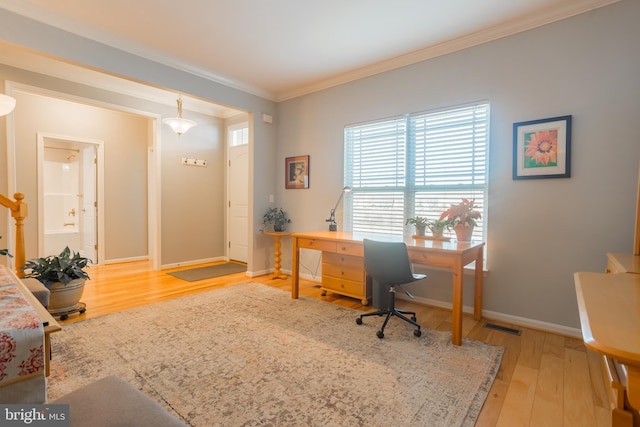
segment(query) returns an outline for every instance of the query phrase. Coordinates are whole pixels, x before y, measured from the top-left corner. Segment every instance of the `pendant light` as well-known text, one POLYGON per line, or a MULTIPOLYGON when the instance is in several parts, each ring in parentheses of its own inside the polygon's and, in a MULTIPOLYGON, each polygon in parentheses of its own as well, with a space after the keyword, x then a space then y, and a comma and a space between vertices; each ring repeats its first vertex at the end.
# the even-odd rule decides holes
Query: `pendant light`
POLYGON ((181 135, 186 132, 193 127, 197 125, 195 121, 190 120, 182 118, 182 100, 181 95, 177 100, 178 116, 173 118, 167 118, 163 119, 164 123, 170 126, 173 131, 180 136, 181 135))
POLYGON ((3 94, 0 94, 0 116, 4 116, 7 115, 12 112, 15 107, 16 103, 16 99, 7 95, 3 94))

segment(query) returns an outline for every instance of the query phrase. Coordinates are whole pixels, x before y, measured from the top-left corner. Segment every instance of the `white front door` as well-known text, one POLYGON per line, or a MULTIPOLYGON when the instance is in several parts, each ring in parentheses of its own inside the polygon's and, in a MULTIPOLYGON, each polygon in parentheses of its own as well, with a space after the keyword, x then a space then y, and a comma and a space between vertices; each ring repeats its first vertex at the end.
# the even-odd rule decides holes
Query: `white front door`
POLYGON ((249 174, 248 163, 248 144, 229 147, 229 187, 228 206, 229 230, 228 234, 229 242, 229 258, 236 261, 247 262, 248 258, 248 232, 249 228, 248 219, 248 180, 249 174))

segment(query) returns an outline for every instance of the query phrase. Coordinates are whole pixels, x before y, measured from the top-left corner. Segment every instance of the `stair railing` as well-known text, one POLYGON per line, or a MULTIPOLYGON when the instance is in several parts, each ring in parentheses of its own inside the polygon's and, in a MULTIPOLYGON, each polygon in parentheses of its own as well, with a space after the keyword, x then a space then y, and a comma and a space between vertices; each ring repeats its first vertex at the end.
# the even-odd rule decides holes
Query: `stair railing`
POLYGON ((24 233, 24 219, 26 218, 28 210, 26 202, 23 202, 24 198, 24 194, 19 192, 14 194, 15 200, 12 200, 0 193, 0 204, 10 209, 11 215, 15 220, 16 230, 15 238, 16 240, 14 258, 15 256, 15 270, 18 277, 23 277, 24 273, 23 269, 26 261, 25 258, 24 233))

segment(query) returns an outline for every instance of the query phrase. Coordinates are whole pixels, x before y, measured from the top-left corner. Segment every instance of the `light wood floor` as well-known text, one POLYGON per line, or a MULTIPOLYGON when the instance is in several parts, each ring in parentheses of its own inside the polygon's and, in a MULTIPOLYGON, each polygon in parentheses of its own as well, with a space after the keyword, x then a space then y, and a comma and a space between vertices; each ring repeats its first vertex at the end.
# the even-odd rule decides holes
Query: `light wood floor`
MULTIPOLYGON (((483 321, 477 322, 470 316, 464 316, 462 336, 506 347, 502 363, 494 383, 480 414, 477 426, 565 426, 569 427, 610 426, 608 404, 598 356, 585 348, 581 340, 507 324, 503 325, 522 329, 520 336, 485 328, 483 321)), ((72 314, 65 324, 160 301, 250 281, 262 283, 290 293, 291 279, 272 279, 270 275, 251 278, 242 273, 195 282, 182 281, 166 273, 179 269, 152 271, 148 262, 134 262, 102 266, 94 266, 89 269, 91 280, 87 282, 82 300, 87 304, 87 312, 82 315, 72 314)), ((425 328, 440 330, 451 330, 450 311, 399 300, 399 307, 416 311, 419 323, 425 328)), ((332 295, 322 296, 315 282, 301 280, 300 294, 359 310, 372 310, 353 299, 332 295)), ((55 334, 52 338, 55 358, 55 334)))

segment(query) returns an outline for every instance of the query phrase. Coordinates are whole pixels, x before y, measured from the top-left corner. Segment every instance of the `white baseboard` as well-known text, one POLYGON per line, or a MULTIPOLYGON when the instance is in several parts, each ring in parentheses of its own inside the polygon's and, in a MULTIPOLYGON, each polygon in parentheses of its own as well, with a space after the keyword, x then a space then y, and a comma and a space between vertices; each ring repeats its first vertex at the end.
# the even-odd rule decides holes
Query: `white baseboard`
POLYGON ((263 269, 265 270, 253 271, 247 271, 246 274, 250 277, 255 277, 272 273, 275 270, 273 269, 263 269))
POLYGON ((149 256, 141 256, 139 257, 135 257, 116 259, 106 260, 104 261, 104 265, 120 263, 132 262, 139 261, 149 260, 149 256))
MULTIPOLYGON (((487 310, 483 310, 482 313, 483 318, 488 319, 495 320, 510 324, 562 335, 577 338, 582 338, 581 330, 579 329, 522 317, 487 310)), ((416 297, 412 300, 407 296, 397 293, 396 297, 400 299, 412 301, 425 305, 433 306, 452 310, 452 304, 447 302, 426 298, 416 297)), ((469 306, 463 306, 463 312, 473 314, 473 307, 469 306)))
POLYGON ((193 265, 213 262, 220 261, 228 261, 227 257, 221 256, 223 257, 217 257, 198 260, 193 260, 185 262, 174 263, 170 264, 163 264, 160 269, 165 269, 170 268, 188 266, 193 265))

